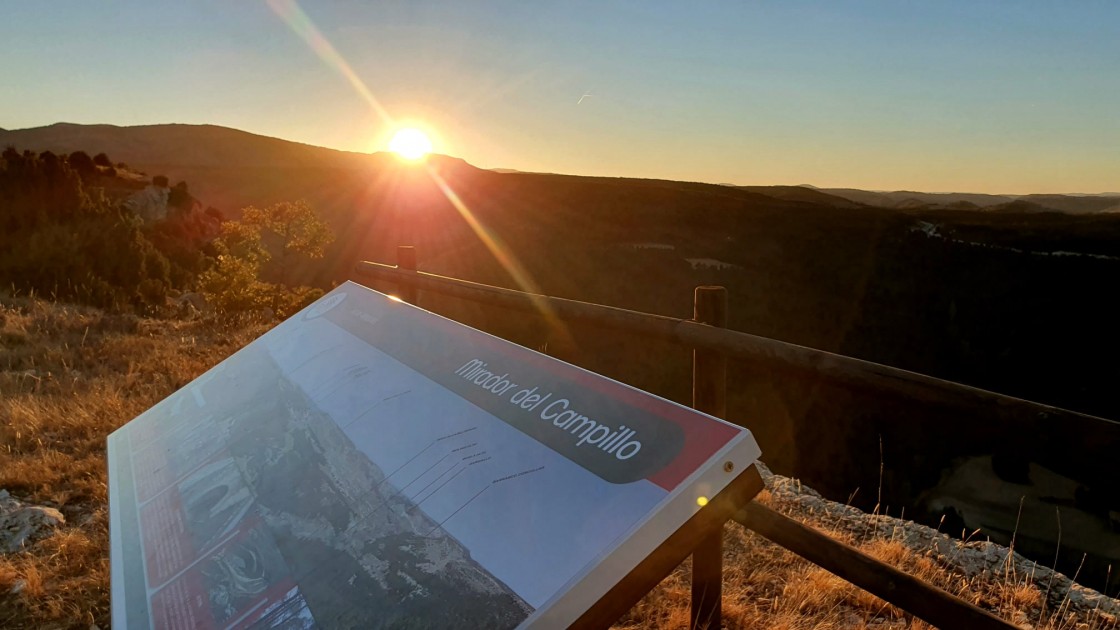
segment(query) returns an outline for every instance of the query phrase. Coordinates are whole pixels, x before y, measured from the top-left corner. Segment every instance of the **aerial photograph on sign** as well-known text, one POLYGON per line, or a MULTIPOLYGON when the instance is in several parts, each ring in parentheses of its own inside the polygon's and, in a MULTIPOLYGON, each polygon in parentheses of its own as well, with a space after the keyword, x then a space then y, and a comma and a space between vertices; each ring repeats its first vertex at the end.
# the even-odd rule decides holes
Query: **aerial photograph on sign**
MULTIPOLYGON (((642 535, 659 542, 684 523, 681 518, 648 529, 652 516, 679 495, 687 517, 697 510, 697 493, 714 494, 734 478, 717 467, 717 482, 697 486, 694 479, 716 463, 749 466, 760 453, 748 431, 431 314, 350 282, 308 307, 110 436, 114 582, 120 581, 114 616, 130 627, 176 628, 197 627, 515 627, 565 603, 564 593, 586 576, 627 536, 647 525, 642 535)), ((583 610, 552 611, 573 622, 583 610)), ((609 579, 596 587, 602 596, 612 584, 609 579)))

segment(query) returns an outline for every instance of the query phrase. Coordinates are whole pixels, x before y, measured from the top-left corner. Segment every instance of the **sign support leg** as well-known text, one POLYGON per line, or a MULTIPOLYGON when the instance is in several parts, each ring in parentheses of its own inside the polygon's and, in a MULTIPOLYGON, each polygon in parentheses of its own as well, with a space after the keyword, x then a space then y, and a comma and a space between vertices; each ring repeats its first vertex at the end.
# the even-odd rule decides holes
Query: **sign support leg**
MULTIPOLYGON (((722 527, 700 541, 692 556, 692 579, 690 627, 699 630, 717 630, 721 627, 722 575, 722 527)), ((726 384, 727 358, 721 353, 696 349, 693 353, 693 408, 720 418, 726 417, 726 384)), ((699 286, 694 291, 694 321, 723 328, 727 325, 728 302, 726 288, 717 286, 699 286)))

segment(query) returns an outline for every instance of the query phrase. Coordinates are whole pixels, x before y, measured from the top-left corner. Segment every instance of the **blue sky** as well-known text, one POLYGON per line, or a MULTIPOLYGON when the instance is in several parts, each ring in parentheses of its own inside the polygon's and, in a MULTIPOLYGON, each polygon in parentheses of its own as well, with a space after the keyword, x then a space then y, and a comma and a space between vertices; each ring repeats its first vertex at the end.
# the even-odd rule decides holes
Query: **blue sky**
MULTIPOLYGON (((437 149, 485 167, 755 184, 790 184, 994 192, 1095 192, 1120 189, 1120 50, 1118 2, 789 2, 672 2, 304 2, 301 7, 397 123, 415 122, 436 134, 437 149)), ((381 150, 392 129, 336 70, 324 61, 264 2, 8 3, 0 27, 1 128, 23 128, 61 121, 128 125, 169 122, 212 123, 329 147, 360 151, 381 150)))

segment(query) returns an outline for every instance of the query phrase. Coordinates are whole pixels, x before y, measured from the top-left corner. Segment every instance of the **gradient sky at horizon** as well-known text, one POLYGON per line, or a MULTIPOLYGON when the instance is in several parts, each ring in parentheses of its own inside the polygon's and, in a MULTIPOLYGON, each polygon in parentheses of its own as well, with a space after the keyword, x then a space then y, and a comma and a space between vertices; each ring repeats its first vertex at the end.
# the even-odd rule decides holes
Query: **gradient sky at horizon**
MULTIPOLYGON (((1120 191, 1120 2, 1105 0, 1078 2, 814 2, 570 2, 319 2, 299 5, 397 122, 417 121, 437 133, 436 149, 488 168, 766 185, 811 183, 817 186, 1009 193, 1120 191)), ((264 2, 4 2, 0 33, 0 128, 16 129, 65 122, 118 124, 207 123, 356 152, 382 150, 391 130, 349 83, 325 62, 264 2)))

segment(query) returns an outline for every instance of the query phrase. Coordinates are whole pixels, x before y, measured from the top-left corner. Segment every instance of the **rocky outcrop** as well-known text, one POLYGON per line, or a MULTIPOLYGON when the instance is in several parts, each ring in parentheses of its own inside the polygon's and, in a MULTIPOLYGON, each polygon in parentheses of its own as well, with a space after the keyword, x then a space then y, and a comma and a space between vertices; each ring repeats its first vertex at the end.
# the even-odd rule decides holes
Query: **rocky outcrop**
POLYGON ((866 513, 856 508, 828 500, 798 480, 775 475, 759 462, 758 466, 770 495, 772 507, 791 514, 800 520, 818 520, 835 529, 848 532, 858 539, 878 538, 900 541, 915 552, 926 554, 945 566, 953 568, 970 578, 977 576, 1010 574, 1022 577, 1027 576, 1047 594, 1052 604, 1059 605, 1063 602, 1072 610, 1097 612, 1120 616, 1120 601, 1078 584, 1065 575, 1027 559, 1007 547, 986 541, 964 541, 951 537, 932 528, 894 517, 866 513))
POLYGON ((164 220, 168 214, 168 199, 170 190, 166 185, 162 186, 152 183, 143 189, 132 194, 123 202, 123 206, 138 216, 146 223, 150 223, 164 220))
POLYGON ((55 528, 65 523, 65 518, 58 510, 50 507, 31 505, 14 498, 5 490, 0 490, 0 553, 13 553, 20 550, 33 540, 47 535, 55 528))
POLYGON ((209 313, 214 311, 213 307, 206 300, 204 296, 196 292, 186 292, 173 300, 175 306, 185 315, 199 313, 209 313))

